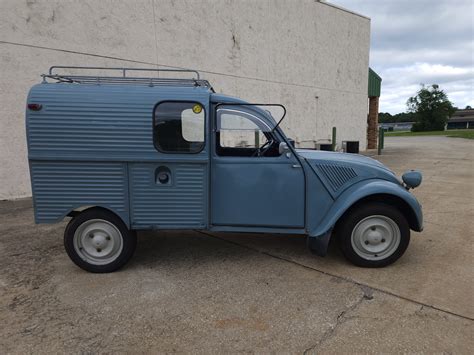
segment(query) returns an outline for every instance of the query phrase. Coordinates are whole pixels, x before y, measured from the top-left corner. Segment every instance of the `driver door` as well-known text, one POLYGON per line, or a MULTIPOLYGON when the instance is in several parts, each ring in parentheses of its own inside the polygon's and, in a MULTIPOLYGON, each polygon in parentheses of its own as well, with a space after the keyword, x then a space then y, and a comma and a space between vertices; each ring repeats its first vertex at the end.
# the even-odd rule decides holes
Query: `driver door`
POLYGON ((250 107, 235 105, 218 106, 214 116, 214 134, 211 153, 211 224, 217 226, 245 226, 291 228, 303 228, 305 220, 305 181, 303 168, 292 152, 279 154, 278 145, 282 140, 276 132, 272 132, 272 122, 262 116, 261 112, 250 107))

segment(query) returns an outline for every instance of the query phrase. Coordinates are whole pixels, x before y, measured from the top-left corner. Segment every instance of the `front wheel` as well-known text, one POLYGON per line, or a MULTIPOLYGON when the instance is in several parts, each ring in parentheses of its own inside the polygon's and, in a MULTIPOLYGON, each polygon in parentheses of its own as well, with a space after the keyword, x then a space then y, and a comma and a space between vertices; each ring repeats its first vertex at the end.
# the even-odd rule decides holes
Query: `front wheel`
POLYGON ((65 230, 64 239, 64 245, 67 253, 73 262, 86 271, 97 273, 103 273, 115 271, 125 265, 134 253, 136 245, 136 236, 134 232, 128 230, 126 226, 121 219, 114 214, 106 210, 99 208, 92 208, 82 212, 70 221, 65 230))
POLYGON ((336 229, 336 234, 340 248, 345 257, 355 265, 365 267, 383 267, 393 263, 403 255, 409 245, 410 237, 410 231, 408 223, 406 219, 398 209, 392 206, 381 203, 369 203, 355 208, 345 215, 339 223, 336 229))

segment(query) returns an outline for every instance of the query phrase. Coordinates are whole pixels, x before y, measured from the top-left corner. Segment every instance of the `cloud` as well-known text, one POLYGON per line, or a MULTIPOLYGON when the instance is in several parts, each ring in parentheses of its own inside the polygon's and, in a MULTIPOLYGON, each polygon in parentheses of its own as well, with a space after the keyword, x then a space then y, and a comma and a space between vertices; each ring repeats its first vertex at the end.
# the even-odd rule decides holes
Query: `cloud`
POLYGON ((421 83, 430 85, 436 83, 447 93, 450 100, 458 107, 474 106, 474 33, 473 27, 474 3, 470 0, 417 0, 378 0, 332 0, 333 3, 371 18, 371 42, 370 65, 383 79, 380 103, 380 110, 384 112, 398 113, 406 110, 406 100, 418 91, 421 83))
POLYGON ((457 67, 441 64, 419 63, 413 63, 415 64, 389 68, 384 70, 385 75, 384 77, 385 81, 384 85, 388 88, 396 88, 402 85, 406 85, 424 83, 436 83, 440 85, 442 84, 458 82, 463 82, 473 77, 474 71, 473 67, 457 67))

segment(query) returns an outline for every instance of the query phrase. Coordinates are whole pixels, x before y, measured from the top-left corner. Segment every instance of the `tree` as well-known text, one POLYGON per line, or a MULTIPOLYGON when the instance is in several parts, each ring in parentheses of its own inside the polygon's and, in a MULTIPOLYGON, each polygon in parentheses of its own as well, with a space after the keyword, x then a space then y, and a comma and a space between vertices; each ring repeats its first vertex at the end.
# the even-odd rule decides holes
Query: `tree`
POLYGON ((414 114, 415 123, 412 128, 412 131, 436 131, 443 130, 448 120, 456 110, 453 105, 449 100, 446 93, 440 89, 438 85, 434 84, 428 87, 423 84, 415 97, 410 97, 407 102, 408 111, 414 114))
POLYGON ((393 117, 390 113, 386 112, 387 113, 379 112, 378 118, 378 122, 381 123, 386 123, 393 122, 393 117))
POLYGON ((394 115, 389 114, 391 113, 386 113, 380 112, 379 115, 378 119, 379 123, 391 123, 410 122, 414 122, 415 120, 414 115, 415 117, 414 113, 398 113, 394 115))

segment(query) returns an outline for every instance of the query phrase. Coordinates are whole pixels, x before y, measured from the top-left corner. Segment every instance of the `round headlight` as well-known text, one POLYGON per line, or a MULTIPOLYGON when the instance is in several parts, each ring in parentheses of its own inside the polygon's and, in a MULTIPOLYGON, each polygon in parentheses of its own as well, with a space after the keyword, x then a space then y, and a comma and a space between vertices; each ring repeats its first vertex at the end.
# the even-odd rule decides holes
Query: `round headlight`
POLYGON ((402 179, 405 184, 408 188, 415 188, 419 186, 421 184, 422 180, 422 176, 421 172, 413 170, 412 170, 408 172, 407 172, 402 175, 402 179))

